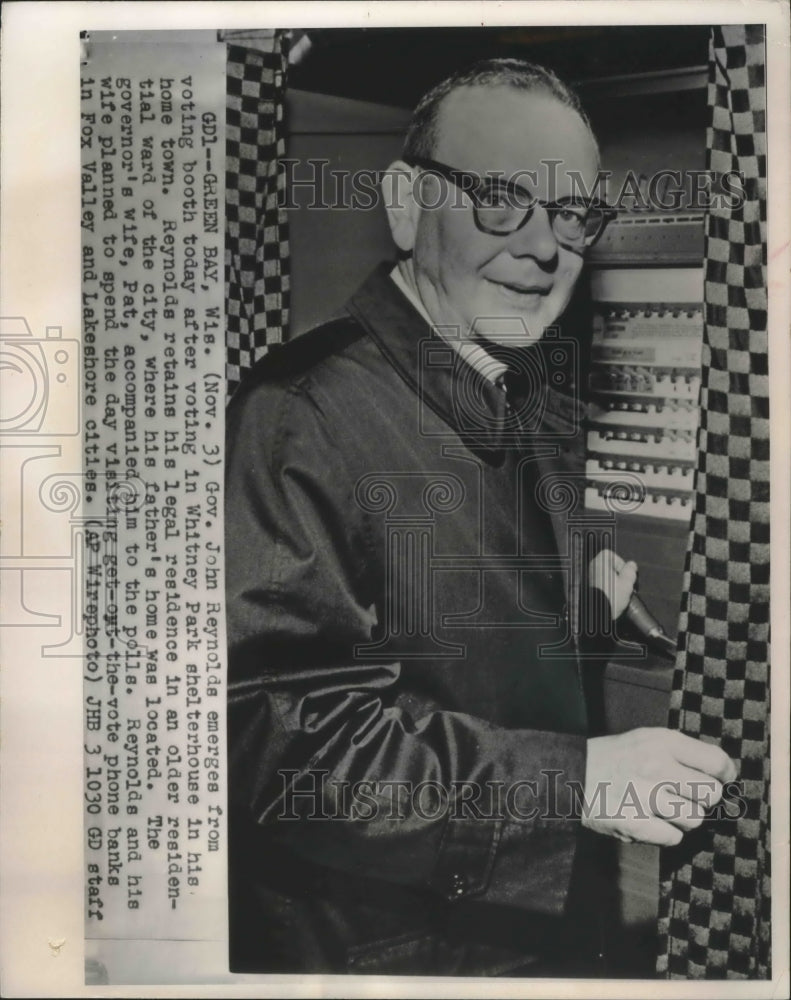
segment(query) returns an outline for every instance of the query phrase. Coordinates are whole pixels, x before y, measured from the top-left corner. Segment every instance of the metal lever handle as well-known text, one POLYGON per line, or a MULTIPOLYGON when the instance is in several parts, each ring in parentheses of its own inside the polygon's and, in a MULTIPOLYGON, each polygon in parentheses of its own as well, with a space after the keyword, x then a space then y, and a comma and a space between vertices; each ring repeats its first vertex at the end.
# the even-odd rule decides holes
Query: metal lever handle
POLYGON ((676 644, 665 632, 662 626, 649 610, 637 594, 633 592, 626 610, 625 617, 640 634, 650 641, 660 651, 670 659, 675 660, 676 644))

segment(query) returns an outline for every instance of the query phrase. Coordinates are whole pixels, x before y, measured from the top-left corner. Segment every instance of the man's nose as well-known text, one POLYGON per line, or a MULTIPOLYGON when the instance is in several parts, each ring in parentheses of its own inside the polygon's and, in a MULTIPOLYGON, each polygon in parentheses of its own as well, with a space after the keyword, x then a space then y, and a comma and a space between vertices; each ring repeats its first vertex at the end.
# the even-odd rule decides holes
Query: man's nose
POLYGON ((542 205, 536 205, 526 223, 509 237, 509 250, 514 257, 531 257, 537 261, 544 270, 554 271, 558 263, 558 253, 559 245, 554 233, 548 212, 542 205))

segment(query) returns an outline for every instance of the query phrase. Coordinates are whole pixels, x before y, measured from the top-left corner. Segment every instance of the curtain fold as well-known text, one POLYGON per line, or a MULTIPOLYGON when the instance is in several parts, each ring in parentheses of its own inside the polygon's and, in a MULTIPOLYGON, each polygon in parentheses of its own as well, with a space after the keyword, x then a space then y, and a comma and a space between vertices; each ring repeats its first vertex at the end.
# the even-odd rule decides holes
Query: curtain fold
POLYGON ((771 977, 769 797, 769 403, 767 340, 765 54, 763 25, 713 27, 709 50, 709 126, 707 132, 707 168, 721 176, 737 170, 744 178, 744 202, 739 206, 715 205, 708 214, 705 248, 705 320, 695 506, 687 555, 669 726, 722 747, 738 766, 737 784, 728 794, 735 817, 715 814, 674 848, 661 852, 658 975, 670 979, 762 979, 771 977))
POLYGON ((277 164, 285 152, 285 125, 284 106, 288 61, 288 32, 277 30, 242 34, 235 44, 227 40, 225 235, 226 359, 227 390, 230 395, 245 371, 266 352, 268 345, 288 338, 290 276, 287 211, 280 207, 284 177, 277 164))

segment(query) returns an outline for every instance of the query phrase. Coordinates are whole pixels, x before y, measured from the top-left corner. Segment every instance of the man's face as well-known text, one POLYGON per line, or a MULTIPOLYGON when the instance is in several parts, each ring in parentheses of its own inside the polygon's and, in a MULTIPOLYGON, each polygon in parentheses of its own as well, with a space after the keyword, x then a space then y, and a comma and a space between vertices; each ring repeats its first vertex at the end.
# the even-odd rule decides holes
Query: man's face
MULTIPOLYGON (((423 208, 418 221, 413 250, 414 278, 421 298, 435 323, 460 327, 463 337, 474 331, 495 342, 513 344, 515 333, 526 328, 529 340, 539 339, 565 310, 582 267, 582 257, 557 243, 546 211, 538 205, 524 227, 507 236, 490 235, 477 229, 469 198, 434 176, 424 177, 423 204, 441 203, 439 208, 423 208)), ((433 158, 451 167, 484 177, 498 170, 507 180, 522 171, 521 184, 542 200, 557 200, 575 193, 568 171, 579 172, 587 190, 592 190, 599 162, 593 139, 578 114, 545 92, 523 92, 507 86, 486 87, 465 87, 449 94, 440 108, 438 138, 433 158), (534 186, 523 172, 535 172, 537 182, 534 186), (561 162, 555 167, 547 166, 549 160, 561 162)))

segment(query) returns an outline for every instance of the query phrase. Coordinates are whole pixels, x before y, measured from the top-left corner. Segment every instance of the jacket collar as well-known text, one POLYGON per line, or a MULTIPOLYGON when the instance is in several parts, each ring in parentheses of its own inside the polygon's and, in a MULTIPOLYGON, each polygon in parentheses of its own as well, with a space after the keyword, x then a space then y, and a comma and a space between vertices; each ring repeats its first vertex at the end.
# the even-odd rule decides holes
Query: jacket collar
POLYGON ((531 406, 529 399, 522 412, 522 419, 508 408, 503 390, 466 362, 447 340, 453 333, 446 331, 441 338, 390 278, 391 262, 379 266, 349 300, 346 308, 364 327, 392 366, 418 397, 420 429, 423 425, 423 406, 428 407, 440 416, 472 450, 482 453, 487 460, 497 462, 506 449, 533 447, 540 441, 556 440, 558 435, 569 436, 580 424, 583 409, 571 399, 544 385, 538 405, 531 406))

